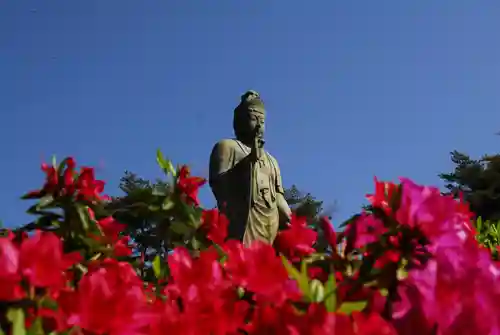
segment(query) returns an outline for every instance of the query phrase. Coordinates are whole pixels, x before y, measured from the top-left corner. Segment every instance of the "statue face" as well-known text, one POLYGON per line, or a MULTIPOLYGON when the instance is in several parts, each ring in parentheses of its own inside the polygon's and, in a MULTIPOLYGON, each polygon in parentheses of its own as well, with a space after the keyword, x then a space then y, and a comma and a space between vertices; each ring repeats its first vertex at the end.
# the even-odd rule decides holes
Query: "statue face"
POLYGON ((262 112, 254 110, 249 110, 248 113, 243 114, 238 123, 238 133, 248 138, 253 138, 257 134, 257 136, 263 137, 264 132, 265 128, 265 116, 262 112), (259 128, 257 133, 257 128, 259 128))
POLYGON ((257 134, 259 136, 263 136, 265 128, 265 115, 261 112, 252 110, 248 113, 249 115, 249 128, 251 132, 251 133, 255 134, 256 133, 256 129, 259 128, 257 134))

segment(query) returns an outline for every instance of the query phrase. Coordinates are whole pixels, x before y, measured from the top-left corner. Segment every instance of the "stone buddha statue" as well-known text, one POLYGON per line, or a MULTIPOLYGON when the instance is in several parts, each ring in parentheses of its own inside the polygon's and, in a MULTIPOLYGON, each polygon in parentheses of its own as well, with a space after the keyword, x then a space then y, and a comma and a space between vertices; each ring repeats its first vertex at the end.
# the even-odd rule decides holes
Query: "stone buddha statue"
POLYGON ((223 139, 214 146, 210 158, 209 184, 216 199, 219 210, 229 218, 228 238, 241 240, 245 246, 256 240, 262 241, 272 244, 277 234, 279 227, 290 221, 291 211, 284 197, 284 191, 278 161, 264 150, 264 134, 266 113, 263 102, 256 91, 248 91, 241 97, 241 101, 234 111, 233 126, 236 139, 223 139))

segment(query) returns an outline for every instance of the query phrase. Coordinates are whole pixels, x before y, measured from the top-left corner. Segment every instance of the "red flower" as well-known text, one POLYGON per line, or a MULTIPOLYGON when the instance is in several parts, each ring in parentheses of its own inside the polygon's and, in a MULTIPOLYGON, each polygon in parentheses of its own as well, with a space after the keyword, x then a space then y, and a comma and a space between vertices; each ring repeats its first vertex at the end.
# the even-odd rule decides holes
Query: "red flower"
POLYGON ((328 335, 332 334, 355 335, 351 321, 347 315, 332 313, 327 312, 322 304, 311 304, 305 312, 299 312, 289 304, 277 307, 269 305, 258 306, 250 323, 245 329, 248 334, 255 335, 265 334, 274 335, 328 335))
POLYGON ((100 180, 96 180, 94 176, 94 169, 89 167, 82 167, 79 175, 77 176, 75 169, 76 164, 72 156, 65 159, 66 162, 64 171, 62 171, 62 179, 61 178, 60 173, 55 166, 50 166, 45 163, 42 164, 42 169, 46 174, 46 182, 41 190, 29 192, 25 197, 28 198, 34 198, 43 196, 46 194, 51 194, 55 197, 60 196, 73 196, 76 192, 77 199, 92 202, 99 201, 109 198, 106 196, 101 196, 100 193, 102 193, 104 188, 104 182, 100 180))
POLYGON ((182 197, 187 204, 192 205, 199 206, 198 194, 199 188, 205 184, 206 180, 200 177, 191 177, 190 172, 188 167, 184 165, 180 169, 177 181, 177 188, 182 197))
POLYGON ((58 308, 54 309, 43 307, 39 308, 37 312, 33 317, 33 319, 37 317, 42 317, 45 325, 48 323, 50 324, 50 330, 60 332, 62 333, 71 327, 68 323, 68 317, 70 317, 76 307, 75 304, 78 298, 77 293, 73 289, 67 288, 63 288, 63 289, 51 292, 51 293, 48 297, 54 301, 57 302, 58 308))
POLYGON ((95 214, 91 208, 88 208, 88 211, 90 219, 96 221, 96 223, 99 228, 102 235, 89 234, 89 238, 90 237, 97 241, 106 245, 111 245, 113 249, 113 255, 117 257, 121 257, 130 256, 133 252, 131 248, 130 241, 130 237, 126 236, 120 236, 127 226, 118 222, 111 216, 96 220, 95 214))
POLYGON ((9 301, 21 299, 24 295, 20 285, 21 276, 19 274, 19 250, 9 238, 5 237, 1 237, 0 240, 0 301, 9 301))
POLYGON ((171 271, 172 280, 167 287, 167 295, 168 299, 164 304, 159 306, 161 315, 159 322, 153 325, 153 334, 162 334, 167 328, 171 334, 234 334, 239 326, 244 322, 248 307, 247 302, 239 301, 236 288, 225 275, 219 262, 217 253, 212 251, 205 251, 201 253, 199 258, 193 259, 185 248, 176 248, 167 260, 171 271))
POLYGON ((346 252, 350 252, 354 248, 358 249, 362 248, 367 245, 378 240, 380 236, 387 231, 382 221, 372 215, 364 213, 362 215, 352 222, 346 227, 344 232, 347 240, 346 252))
POLYGON ((142 284, 131 265, 128 263, 107 259, 96 269, 92 270, 83 277, 79 283, 78 290, 71 298, 71 305, 67 299, 66 304, 62 306, 68 316, 68 324, 80 327, 85 330, 98 334, 137 334, 139 329, 144 328, 150 321, 145 314, 146 302, 146 297, 143 291, 142 284))
POLYGON ((41 167, 42 171, 46 172, 46 181, 43 188, 45 191, 50 192, 56 189, 58 185, 59 179, 58 172, 56 168, 45 163, 43 163, 41 167))
POLYGON ((44 232, 36 231, 35 235, 23 241, 20 250, 20 266, 22 275, 26 277, 31 285, 38 287, 46 287, 59 288, 63 286, 65 282, 64 271, 72 265, 81 260, 81 255, 77 252, 67 254, 63 254, 62 245, 62 241, 54 234, 50 232, 44 232))
POLYGON ((322 282, 326 282, 328 279, 329 275, 325 270, 318 266, 309 266, 307 269, 308 273, 308 277, 312 279, 316 279, 321 281, 322 282))
POLYGON ((97 224, 109 243, 115 243, 119 240, 120 234, 126 229, 126 225, 122 224, 117 221, 111 216, 98 220, 97 219, 97 224))
POLYGON ((94 174, 94 169, 89 167, 82 167, 80 174, 75 182, 77 191, 77 199, 83 200, 91 202, 103 200, 105 198, 100 195, 103 192, 105 183, 100 180, 96 180, 94 174))
POLYGON ((208 239, 217 244, 222 245, 227 237, 227 230, 229 222, 226 216, 222 213, 220 213, 216 208, 211 210, 203 210, 201 220, 201 227, 206 233, 208 239))
POLYGON ((75 169, 76 164, 75 163, 74 159, 70 157, 66 158, 66 167, 63 173, 63 180, 64 184, 63 189, 64 193, 69 195, 73 195, 75 191, 74 178, 76 174, 75 169))
POLYGON ((187 249, 179 247, 174 250, 172 254, 168 256, 168 262, 174 285, 183 294, 189 291, 192 285, 199 285, 205 287, 210 287, 212 291, 216 289, 224 286, 224 281, 222 269, 218 261, 218 254, 214 251, 205 251, 201 253, 200 258, 193 260, 187 249))
POLYGON ((325 239, 326 239, 332 251, 332 256, 335 260, 340 258, 339 253, 343 253, 343 250, 339 250, 337 242, 337 236, 332 224, 328 218, 326 217, 322 217, 320 221, 320 225, 322 230, 323 230, 325 239))
POLYGON ((391 202, 396 194, 398 187, 399 186, 391 182, 380 182, 375 176, 375 194, 370 194, 366 196, 370 202, 372 206, 382 208, 387 214, 391 213, 392 209, 390 208, 391 202))
MULTIPOLYGON (((351 316, 353 320, 355 328, 357 329, 356 334, 363 335, 397 335, 395 328, 388 322, 381 317, 380 314, 374 313, 370 313, 358 312, 354 311, 351 316)), ((416 328, 414 334, 421 334, 416 328)))
POLYGON ((338 305, 345 301, 359 301, 366 300, 371 297, 374 291, 372 288, 363 285, 355 290, 352 289, 355 285, 355 281, 359 279, 359 272, 357 272, 353 275, 348 277, 341 272, 335 272, 335 275, 337 283, 337 295, 338 305))
POLYGON ((51 193, 55 191, 57 189, 59 181, 58 171, 57 171, 56 167, 47 165, 46 163, 43 163, 41 168, 46 174, 46 179, 45 183, 43 187, 43 191, 47 193, 51 193))
POLYGON ((225 246, 228 258, 224 266, 231 279, 235 284, 255 293, 258 300, 264 300, 279 303, 288 298, 296 298, 300 293, 289 279, 288 274, 280 258, 276 256, 275 251, 271 245, 258 241, 246 248, 240 243, 231 239, 225 246))
POLYGON ((382 255, 382 256, 377 259, 374 265, 375 270, 376 269, 382 269, 388 265, 390 264, 394 264, 400 261, 401 257, 401 253, 397 250, 386 250, 382 255))
POLYGON ((133 251, 130 245, 130 238, 129 236, 125 236, 116 241, 113 245, 113 255, 116 257, 127 257, 132 255, 133 251))
POLYGON ((317 238, 317 233, 313 230, 307 227, 306 217, 298 217, 293 213, 288 229, 279 232, 275 242, 276 249, 288 258, 293 262, 299 260, 303 257, 311 254, 315 252, 313 246, 317 238))
POLYGON ((401 206, 395 216, 400 223, 407 226, 420 229, 429 240, 437 239, 444 234, 453 232, 463 234, 463 238, 475 240, 475 232, 470 222, 473 214, 469 212, 467 207, 449 196, 443 196, 438 188, 418 185, 408 179, 401 178, 402 190, 401 206))
POLYGON ((26 197, 31 198, 41 197, 47 194, 53 194, 58 190, 59 186, 59 176, 56 167, 43 163, 42 162, 41 169, 46 175, 45 182, 42 189, 28 192, 26 197))

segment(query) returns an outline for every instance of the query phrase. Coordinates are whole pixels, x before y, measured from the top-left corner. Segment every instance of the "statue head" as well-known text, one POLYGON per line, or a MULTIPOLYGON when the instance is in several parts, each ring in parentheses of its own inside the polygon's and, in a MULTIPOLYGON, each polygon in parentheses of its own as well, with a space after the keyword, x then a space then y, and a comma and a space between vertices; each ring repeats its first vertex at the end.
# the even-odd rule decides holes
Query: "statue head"
POLYGON ((265 110, 263 102, 260 97, 260 96, 256 91, 250 90, 242 95, 240 104, 236 107, 234 111, 233 126, 237 139, 241 140, 244 142, 253 140, 256 136, 263 137, 265 126, 265 110))

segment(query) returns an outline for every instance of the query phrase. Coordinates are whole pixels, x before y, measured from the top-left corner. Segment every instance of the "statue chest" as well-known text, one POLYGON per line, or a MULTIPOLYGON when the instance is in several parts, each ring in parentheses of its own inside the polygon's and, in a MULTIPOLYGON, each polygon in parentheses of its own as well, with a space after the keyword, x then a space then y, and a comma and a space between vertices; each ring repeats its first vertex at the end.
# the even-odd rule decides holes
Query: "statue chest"
MULTIPOLYGON (((275 169, 270 159, 268 154, 265 154, 259 161, 255 163, 254 167, 253 176, 253 181, 259 192, 273 192, 272 186, 274 185, 273 181, 276 176, 275 169)), ((233 163, 233 167, 250 154, 251 149, 243 144, 239 143, 238 149, 236 151, 235 156, 235 160, 233 163)))
POLYGON ((262 191, 270 189, 271 185, 271 181, 274 177, 273 169, 267 155, 262 158, 262 159, 255 163, 255 179, 258 189, 262 191))

